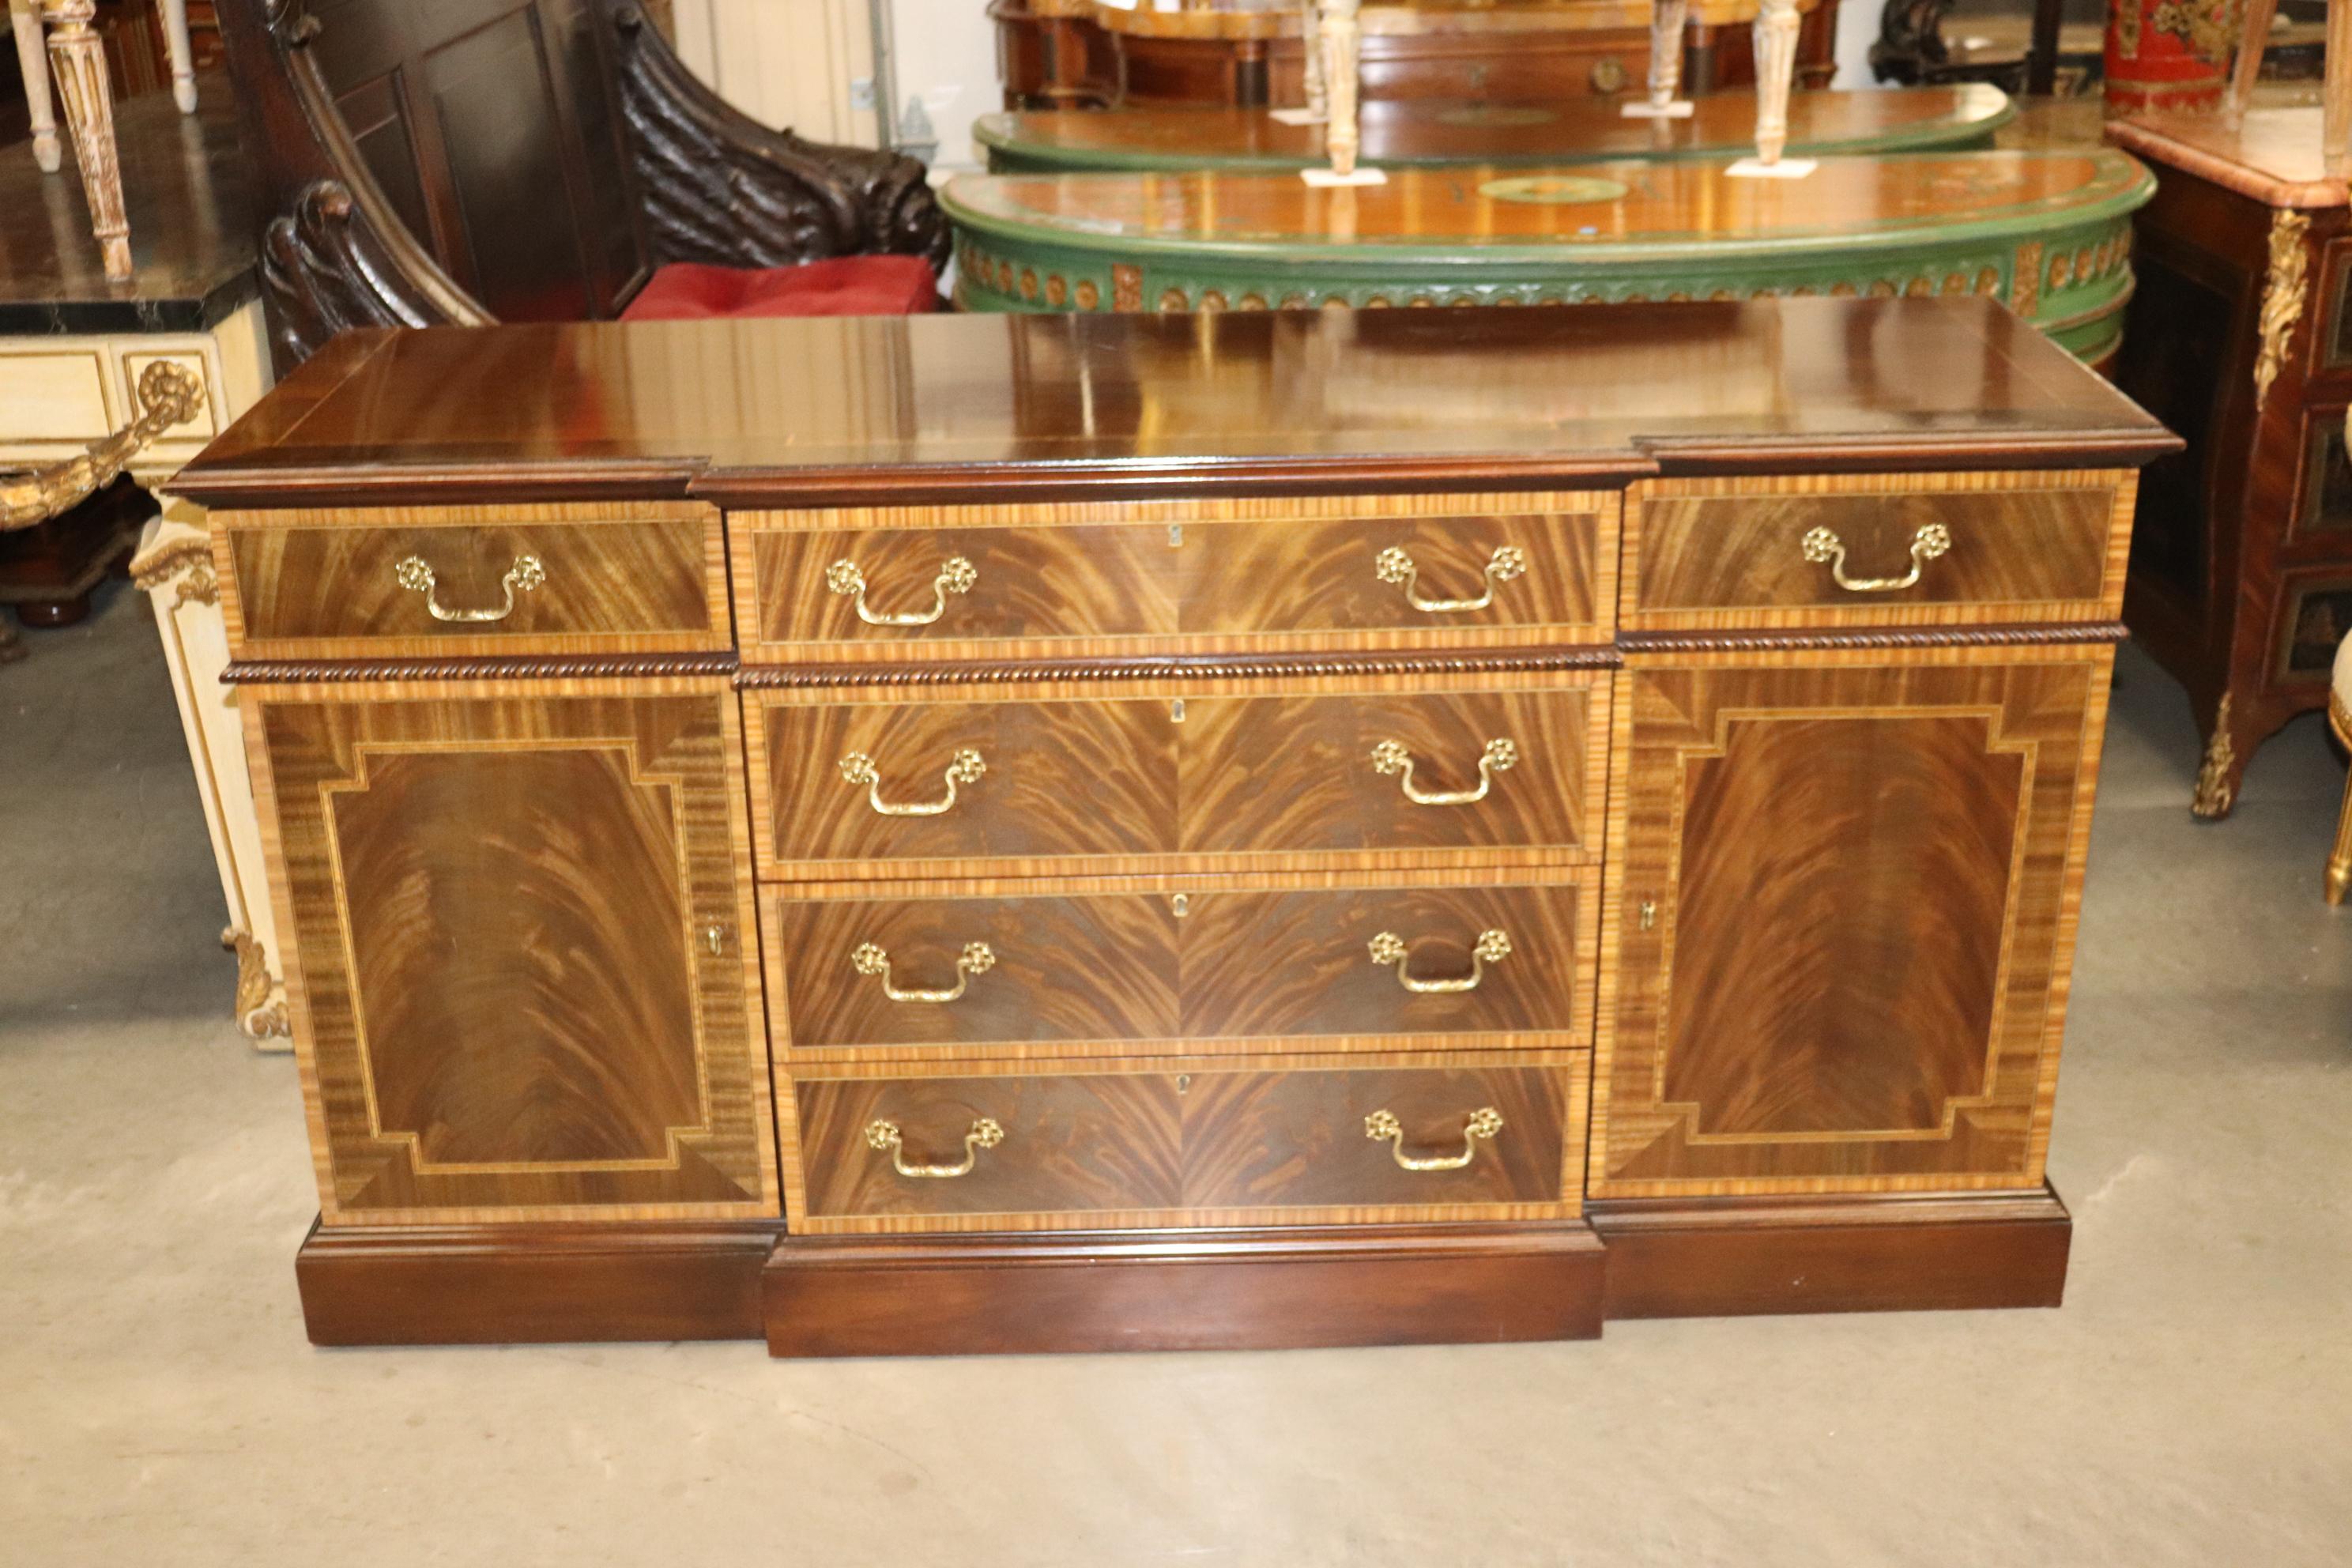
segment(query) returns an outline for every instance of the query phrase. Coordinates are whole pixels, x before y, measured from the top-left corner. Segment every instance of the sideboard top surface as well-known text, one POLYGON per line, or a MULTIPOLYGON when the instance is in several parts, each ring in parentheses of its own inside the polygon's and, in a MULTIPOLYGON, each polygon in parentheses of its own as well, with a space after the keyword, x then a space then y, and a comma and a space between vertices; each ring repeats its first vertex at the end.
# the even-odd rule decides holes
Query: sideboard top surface
POLYGON ((178 476, 173 489, 211 504, 299 504, 329 500, 700 496, 730 506, 853 501, 1179 494, 1205 486, 1296 492, 1402 484, 1433 489, 1612 485, 1658 473, 2073 466, 2140 462, 2176 445, 2158 424, 1994 301, 1971 299, 1804 300, 1712 304, 1150 316, 1019 315, 495 327, 345 333, 287 380, 178 476))

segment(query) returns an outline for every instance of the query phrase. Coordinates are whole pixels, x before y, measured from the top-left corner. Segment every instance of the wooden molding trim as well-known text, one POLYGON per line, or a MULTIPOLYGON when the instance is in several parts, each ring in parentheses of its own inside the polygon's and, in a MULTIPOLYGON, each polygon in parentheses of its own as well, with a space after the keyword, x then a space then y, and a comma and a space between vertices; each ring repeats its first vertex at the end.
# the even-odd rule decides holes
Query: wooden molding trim
POLYGON ((494 659, 348 660, 259 660, 233 662, 224 669, 220 681, 227 685, 331 682, 483 679, 583 679, 735 674, 739 663, 732 652, 670 655, 550 657, 494 659))
POLYGON ((1738 633, 1707 632, 1619 633, 1618 643, 1623 653, 1767 651, 1783 649, 2031 646, 2125 642, 2131 637, 2127 626, 2119 620, 2053 625, 1969 626, 1738 633))
POLYGON ((1043 684, 1083 680, 1245 679, 1258 678, 1333 678, 1416 675, 1437 676, 1614 669, 1624 662, 1617 648, 1601 646, 1582 648, 1442 652, 1188 657, 1176 656, 1006 663, 982 662, 746 667, 736 672, 735 684, 740 689, 777 689, 955 686, 968 684, 1043 684))

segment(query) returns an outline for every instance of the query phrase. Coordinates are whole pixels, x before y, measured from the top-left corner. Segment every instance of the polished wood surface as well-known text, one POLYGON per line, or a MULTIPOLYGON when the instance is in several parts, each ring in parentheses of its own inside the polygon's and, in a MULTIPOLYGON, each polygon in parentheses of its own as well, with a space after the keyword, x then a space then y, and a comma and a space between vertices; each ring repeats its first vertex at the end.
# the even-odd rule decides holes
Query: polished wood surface
POLYGON ((779 1101, 789 1223, 796 1234, 948 1230, 1003 1230, 1572 1217, 1576 1213, 1589 1058, 1581 1053, 1458 1054, 1451 1056, 1262 1057, 1007 1062, 982 1058, 889 1068, 803 1064, 779 1101), (1367 1136, 1366 1119, 1383 1110, 1397 1119, 1406 1157, 1434 1162, 1472 1152, 1457 1168, 1411 1170, 1398 1163, 1391 1142, 1367 1136), (893 1165, 899 1157, 912 1166, 971 1165, 961 1176, 908 1177, 893 1165), (873 1147, 867 1131, 877 1119, 897 1125, 901 1150, 873 1147), (1492 1137, 1469 1138, 1468 1119, 1487 1108, 1502 1118, 1492 1137), (983 1118, 1003 1132, 993 1147, 969 1147, 967 1134, 983 1118))
POLYGON ((2127 211, 2147 198, 2150 176, 2127 156, 2103 150, 2058 153, 1984 153, 1830 160, 1801 182, 1730 178, 1721 162, 1580 162, 1555 166, 1557 179, 1598 182, 1588 194, 1525 197, 1488 190, 1475 170, 1394 170, 1383 185, 1322 190, 1288 176, 1210 174, 1145 178, 1018 175, 958 176, 942 196, 953 219, 985 233, 1025 229, 1103 245, 1142 247, 1175 242, 1280 247, 1289 252, 1375 245, 1404 251, 1534 246, 1570 258, 1609 258, 1614 247, 1703 241, 1727 256, 1800 240, 1937 235, 2068 207, 2127 211))
POLYGON ((719 515, 713 508, 675 503, 668 506, 454 508, 275 512, 225 516, 228 598, 223 608, 233 653, 239 658, 378 658, 459 654, 639 653, 723 649, 730 646, 724 547, 719 515), (544 580, 509 595, 502 581, 527 556, 540 562, 544 580), (400 566, 411 559, 425 563, 432 578, 429 595, 404 583, 400 566), (493 620, 442 619, 432 612, 436 605, 445 614, 486 616, 511 607, 493 620))
MULTIPOLYGON (((1628 120, 1614 99, 1570 99, 1549 106, 1374 99, 1360 107, 1360 163, 1389 168, 1420 165, 1545 165, 1567 160, 1655 159, 1741 154, 1752 148, 1756 104, 1751 94, 1725 91, 1696 99, 1692 115, 1681 119, 1628 120)), ((1324 163, 1323 126, 1288 124, 1261 108, 1129 108, 988 114, 974 121, 973 136, 988 153, 992 173, 1037 173, 1124 169, 1297 169, 1324 163)), ((1790 154, 1809 156, 1982 145, 2016 114, 2005 93, 1977 84, 1907 91, 1819 91, 1796 94, 1789 106, 1790 154)))
POLYGON ((1772 484, 1706 479, 1651 481, 1629 491, 1624 556, 1630 580, 1624 626, 1633 631, 1740 626, 1834 626, 2114 620, 2120 612, 2136 476, 2112 472, 1793 479, 1772 484), (1843 587, 1837 573, 1858 584, 1900 580, 1911 568, 1923 529, 1943 529, 1945 552, 1918 559, 1916 584, 1898 589, 1843 587), (1804 543, 1815 529, 1829 529, 1845 553, 1835 563, 1811 559, 1804 543))
POLYGON ((2236 121, 2216 113, 2144 113, 2108 122, 2107 138, 2162 167, 2179 169, 2271 207, 2308 210, 2344 207, 2349 199, 2345 177, 2328 169, 2320 106, 2252 107, 2236 121))
POLYGON ((1620 678, 1623 812, 1613 826, 1614 908, 1604 910, 1604 987, 1615 1004, 1601 1020, 1591 1192, 1598 1196, 2033 1187, 2042 1177, 2072 942, 2112 650, 2091 646, 1917 651, 1895 663, 1864 651, 1636 657, 1620 678))
POLYGON ((287 978, 326 1221, 729 1217, 776 1213, 757 994, 758 977, 734 705, 721 679, 465 686, 344 685, 250 692, 246 721, 264 822, 275 832, 273 893, 292 942, 287 978))
POLYGON ((1144 688, 1100 685, 1058 692, 973 689, 969 700, 887 692, 861 700, 823 702, 824 689, 747 693, 755 827, 761 877, 879 878, 915 875, 1034 875, 1286 867, 1339 855, 1373 855, 1388 867, 1492 863, 1502 857, 1571 861, 1598 842, 1606 686, 1597 675, 1559 675, 1540 690, 1423 689, 1289 693, 1272 681, 1144 688), (984 772, 961 776, 946 809, 914 816, 877 809, 947 803, 947 773, 961 752, 978 752, 984 772), (1386 742, 1402 746, 1412 760, 1411 777, 1379 770, 1373 753, 1386 742), (1482 772, 1482 758, 1495 742, 1508 742, 1517 760, 1482 772), (872 759, 877 782, 854 782, 846 774, 855 755, 872 759), (1425 805, 1405 792, 1454 795, 1480 790, 1481 797, 1425 805))
POLYGON ((880 510, 736 513, 737 549, 753 562, 739 584, 737 605, 747 655, 761 659, 874 658, 888 648, 920 647, 939 658, 973 658, 1360 647, 1370 648, 1515 645, 1532 635, 1566 643, 1601 641, 1614 612, 1614 496, 1575 495, 1328 498, 1183 505, 1149 502, 1049 509, 957 507, 880 510), (1413 602, 1461 605, 1487 592, 1486 570, 1501 550, 1517 552, 1522 571, 1496 584, 1486 607, 1428 610, 1413 602), (828 588, 825 574, 836 561, 850 562, 866 586, 865 604, 828 588), (1380 560, 1389 550, 1405 550, 1414 573, 1410 587, 1382 578, 1380 560), (935 586, 948 562, 958 558, 972 566, 972 585, 952 595, 935 586), (936 613, 921 626, 873 625, 875 617, 936 613))
POLYGON ((1446 1342, 1498 1343, 1597 1337, 1601 1333, 1603 1257, 1588 1226, 1573 1223, 1461 1224, 1024 1236, 1020 1237, 790 1237, 779 1246, 763 1278, 769 1350, 777 1356, 1026 1353, 1149 1350, 1241 1350, 1446 1342))
POLYGON ((1393 1046, 1398 1036, 1450 1046, 1582 1046, 1591 1040, 1594 883, 1590 879, 1538 886, 1233 887, 1192 879, 1165 890, 1108 893, 1013 890, 986 896, 795 899, 781 891, 763 894, 763 934, 770 963, 770 1017, 779 1058, 865 1060, 1026 1046, 1035 1054, 1091 1047, 1107 1050, 1255 1048, 1290 1039, 1326 1047, 1393 1046), (955 984, 955 958, 972 942, 987 942, 994 963, 952 1004, 892 1001, 850 958, 869 942, 890 954, 894 984, 940 991, 955 984), (1474 989, 1415 994, 1369 954, 1370 942, 1385 931, 1406 942, 1415 981, 1478 979, 1474 989), (1473 949, 1481 933, 1503 931, 1509 956, 1473 969, 1473 949))
POLYGON ((2156 424, 1991 301, 1782 300, 1604 310, 1558 308, 1328 316, 1307 312, 1197 319, 951 317, 562 326, 348 335, 180 472, 174 489, 209 505, 249 500, 271 505, 442 489, 459 476, 495 488, 664 497, 692 490, 722 505, 873 504, 886 497, 968 503, 983 479, 999 500, 1198 491, 1252 479, 1287 490, 1363 479, 1409 489, 1551 485, 1580 472, 1629 479, 1677 460, 1746 468, 2076 466, 2142 460, 2174 445, 2156 424))

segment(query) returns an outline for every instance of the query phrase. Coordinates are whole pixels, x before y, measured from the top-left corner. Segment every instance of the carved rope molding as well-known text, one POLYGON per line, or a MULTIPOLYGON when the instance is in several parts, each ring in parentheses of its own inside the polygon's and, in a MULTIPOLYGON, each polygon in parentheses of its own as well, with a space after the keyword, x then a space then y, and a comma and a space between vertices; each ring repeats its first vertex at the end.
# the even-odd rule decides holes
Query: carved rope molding
POLYGON ((2287 341, 2303 311, 2308 290, 2308 256, 2304 243, 2310 223, 2306 214, 2282 209, 2274 213, 2269 235, 2268 268, 2259 316, 2259 351, 2253 372, 2258 414, 2284 364, 2287 341))
POLYGON ((81 456, 0 482, 0 532, 34 527, 62 513, 118 478, 141 450, 160 433, 192 417, 201 406, 204 391, 202 380, 181 364, 159 360, 142 371, 135 390, 142 410, 122 428, 89 445, 81 456))

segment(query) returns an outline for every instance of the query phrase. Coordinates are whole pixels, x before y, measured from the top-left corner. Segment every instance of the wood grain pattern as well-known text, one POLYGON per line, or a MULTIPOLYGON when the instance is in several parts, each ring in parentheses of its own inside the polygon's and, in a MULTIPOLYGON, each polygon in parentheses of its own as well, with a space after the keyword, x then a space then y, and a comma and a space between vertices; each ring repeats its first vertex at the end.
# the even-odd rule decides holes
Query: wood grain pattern
POLYGON ((219 574, 227 588, 223 609, 236 658, 381 658, 544 654, 613 654, 725 650, 730 646, 723 536, 719 512, 702 505, 617 502, 395 509, 309 509, 228 514, 215 530, 219 574), (426 596, 401 585, 394 567, 410 555, 425 561, 435 574, 434 596, 446 610, 495 610, 507 599, 501 578, 526 553, 541 561, 545 580, 512 597, 512 613, 495 622, 439 621, 428 611, 426 596))
POLYGON ((462 1224, 487 1218, 720 1218, 776 1213, 748 848, 734 702, 722 679, 256 688, 245 713, 288 965, 288 988, 327 1224, 462 1224))
POLYGON ((873 1068, 855 1065, 798 1064, 779 1082, 778 1112, 790 1226, 798 1234, 824 1234, 1563 1218, 1576 1215, 1590 1061, 1585 1053, 1522 1052, 1032 1060, 979 1058, 873 1068), (1491 1104, 1505 1125, 1461 1171, 1403 1172, 1386 1143, 1365 1136, 1364 1117, 1386 1108, 1402 1122, 1410 1154, 1458 1152, 1468 1114, 1491 1104), (907 1179, 865 1141, 865 1127, 878 1116, 899 1123, 910 1162, 956 1162, 974 1120, 992 1117, 1005 1132, 964 1177, 907 1179))
POLYGON ((763 1276, 769 1351, 778 1356, 1071 1352, 1150 1350, 1239 1350, 1444 1342, 1494 1343, 1597 1337, 1601 1329, 1602 1258, 1600 1244, 1580 1220, 1278 1228, 877 1237, 792 1237, 780 1243, 763 1276))
POLYGON ((1622 624, 1631 632, 1717 628, 1832 627, 2106 620, 2119 614, 2136 482, 2126 470, 1784 478, 1764 479, 1668 479, 1639 482, 1627 493, 1622 624), (1816 527, 1830 528, 1846 547, 1845 572, 1853 578, 1901 577, 1909 568, 1915 533, 1931 522, 1944 525, 1952 542, 1948 554, 1926 562, 1916 585, 1894 592, 1858 594, 1839 587, 1829 564, 1807 561, 1801 542, 1816 527))
POLYGON ((1591 858, 1599 840, 1606 746, 1606 688, 1597 676, 1567 673, 1544 679, 1082 682, 1015 689, 977 684, 907 696, 764 689, 745 695, 761 877, 770 879, 1109 873, 1294 868, 1342 856, 1366 869, 1490 861, 1570 864, 1591 858), (1496 738, 1512 741, 1519 758, 1475 805, 1420 805, 1370 764, 1375 745, 1393 739, 1413 756, 1415 786, 1426 792, 1475 787, 1482 749, 1496 738), (886 804, 943 800, 945 767, 962 748, 980 751, 989 770, 940 816, 908 817, 876 813, 867 788, 845 780, 841 760, 855 752, 877 760, 886 804))
POLYGON ((907 894, 814 898, 806 887, 762 889, 761 910, 772 1040, 777 1059, 876 1060, 1024 1048, 1034 1055, 1268 1049, 1297 1041, 1320 1049, 1454 1047, 1589 1047, 1597 881, 1588 876, 1548 886, 1270 888, 1202 879, 908 885, 907 894), (1416 978, 1466 975, 1477 935, 1502 929, 1512 942, 1508 958, 1485 967, 1475 991, 1415 995, 1369 957, 1370 937, 1391 930, 1407 941, 1416 978), (952 986, 956 954, 974 940, 989 943, 995 963, 952 1004, 892 1002, 848 957, 863 942, 888 952, 897 985, 952 986))
POLYGON ((1591 1190, 1596 1196, 2032 1187, 2042 1178, 2111 650, 2092 647, 1638 656, 1622 679, 1612 885, 1604 905, 1598 1101, 1591 1190))
POLYGON ((1397 497, 1017 508, 974 506, 734 514, 736 546, 753 564, 738 584, 737 606, 749 658, 817 660, 865 658, 898 647, 937 658, 1024 658, 1178 651, 1203 653, 1301 647, 1494 647, 1540 630, 1551 642, 1602 641, 1614 603, 1614 497, 1570 495, 1397 497), (949 597, 937 622, 912 627, 870 626, 824 581, 833 561, 852 561, 869 583, 868 607, 877 613, 929 610, 940 564, 952 554, 972 563, 978 580, 968 593, 949 597), (1373 570, 1381 551, 1401 547, 1412 557, 1423 599, 1475 599, 1494 551, 1507 545, 1525 552, 1527 574, 1497 586, 1493 605, 1476 612, 1423 612, 1373 570))

